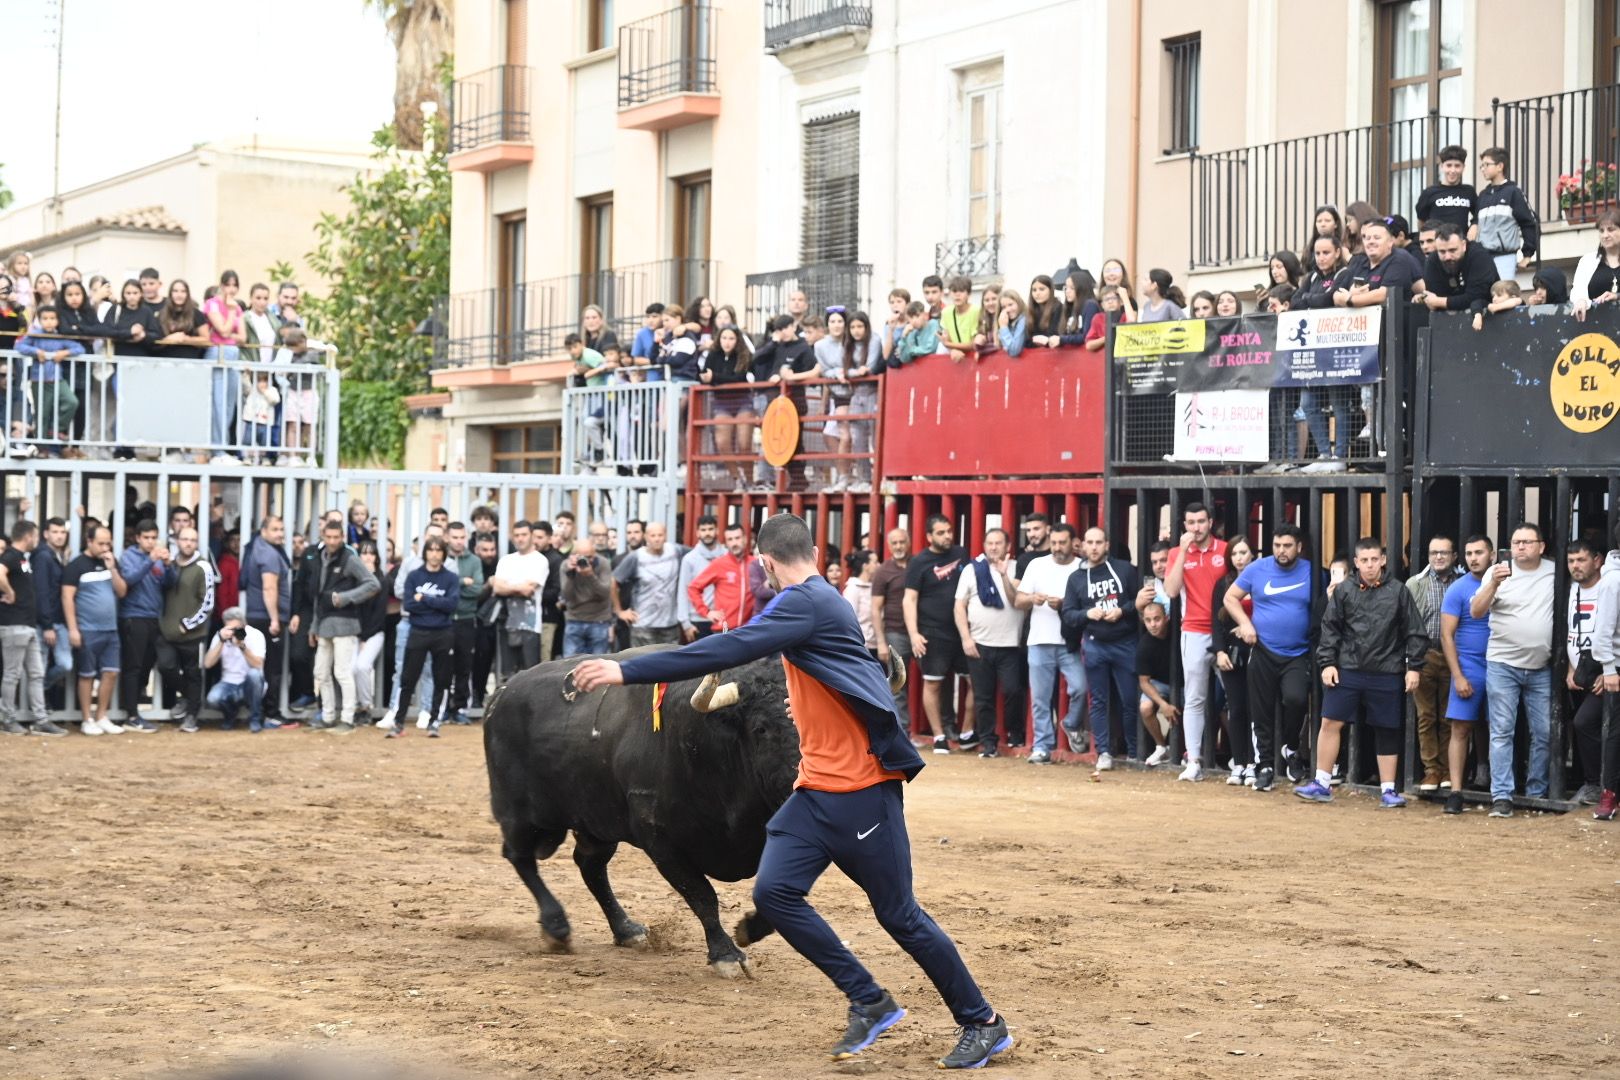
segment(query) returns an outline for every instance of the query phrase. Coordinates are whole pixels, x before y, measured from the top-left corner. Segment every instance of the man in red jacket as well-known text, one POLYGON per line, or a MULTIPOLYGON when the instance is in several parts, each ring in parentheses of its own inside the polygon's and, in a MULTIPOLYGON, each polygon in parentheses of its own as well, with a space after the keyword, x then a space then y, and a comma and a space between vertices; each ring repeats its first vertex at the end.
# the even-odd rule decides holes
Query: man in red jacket
POLYGON ((694 624, 699 637, 734 629, 747 623, 754 613, 753 596, 749 584, 747 545, 741 524, 731 524, 725 530, 723 536, 725 552, 713 559, 688 585, 688 595, 694 615, 694 624), (713 604, 705 602, 704 595, 711 586, 713 591, 713 604))

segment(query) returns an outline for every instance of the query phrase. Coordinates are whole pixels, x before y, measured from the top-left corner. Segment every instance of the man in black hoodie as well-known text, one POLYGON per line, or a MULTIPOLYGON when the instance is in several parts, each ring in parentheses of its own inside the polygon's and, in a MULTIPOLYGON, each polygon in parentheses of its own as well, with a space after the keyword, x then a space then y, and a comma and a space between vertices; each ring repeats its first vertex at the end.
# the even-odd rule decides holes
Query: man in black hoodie
POLYGON ((1109 557, 1109 539, 1103 528, 1087 528, 1081 543, 1083 562, 1068 580, 1060 614, 1066 631, 1081 636, 1090 700, 1090 722, 1098 753, 1097 769, 1102 772, 1112 768, 1109 687, 1117 694, 1127 756, 1137 757, 1138 714, 1135 706, 1140 696, 1136 666, 1136 647, 1140 617, 1133 601, 1143 585, 1138 570, 1128 562, 1109 557))
POLYGON ((1463 231, 1453 224, 1443 224, 1436 230, 1436 248, 1426 262, 1424 278, 1427 291, 1413 300, 1426 305, 1430 310, 1467 311, 1471 315, 1484 312, 1490 300, 1490 289, 1498 279, 1496 267, 1490 255, 1479 245, 1468 241, 1463 231))
POLYGON ((1513 280, 1518 269, 1528 267, 1537 250, 1539 234, 1537 219, 1517 184, 1506 178, 1510 157, 1505 149, 1493 147, 1481 152, 1479 170, 1487 185, 1476 195, 1475 206, 1479 245, 1491 256, 1500 280, 1513 280))

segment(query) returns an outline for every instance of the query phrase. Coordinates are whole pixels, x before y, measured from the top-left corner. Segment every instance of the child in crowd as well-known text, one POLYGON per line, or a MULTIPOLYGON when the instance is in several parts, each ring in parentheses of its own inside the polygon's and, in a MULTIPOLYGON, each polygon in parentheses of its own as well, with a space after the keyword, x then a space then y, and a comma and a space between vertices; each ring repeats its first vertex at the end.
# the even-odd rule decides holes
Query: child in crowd
POLYGON ((981 310, 971 302, 972 280, 960 275, 953 278, 950 283, 951 305, 942 312, 940 319, 943 341, 953 361, 961 361, 973 348, 973 337, 978 332, 981 310))
MULTIPOLYGON (((295 372, 279 376, 285 391, 282 395, 283 417, 286 427, 285 445, 291 452, 282 460, 294 466, 310 463, 299 459, 300 452, 306 452, 313 458, 315 450, 316 427, 320 410, 314 373, 295 372)), ((287 324, 281 330, 282 346, 276 353, 276 364, 317 365, 322 362, 321 355, 309 346, 307 335, 301 327, 287 324)))
POLYGON ((980 313, 979 326, 973 340, 974 347, 981 355, 987 352, 994 351, 998 348, 998 340, 999 318, 1001 310, 1001 292, 999 286, 989 285, 982 290, 979 308, 980 313))
MULTIPOLYGON (((244 371, 241 377, 246 396, 242 407, 242 441, 250 447, 269 448, 275 446, 275 426, 277 407, 281 400, 281 396, 268 371, 244 371)), ((259 464, 263 459, 257 449, 247 455, 247 464, 259 464)), ((273 453, 267 456, 273 461, 273 453)))
POLYGON ((1101 310, 1094 316, 1085 336, 1084 347, 1090 351, 1101 351, 1106 345, 1109 316, 1118 312, 1120 324, 1131 322, 1129 313, 1124 311, 1121 290, 1118 286, 1105 285, 1100 294, 1101 310))
POLYGON ((1025 304, 1021 295, 1014 289, 1009 288, 1000 295, 1000 310, 997 323, 997 341, 1009 358, 1016 358, 1022 353, 1027 339, 1028 323, 1025 304))
POLYGON ((944 283, 941 277, 937 275, 928 275, 922 282, 923 301, 927 307, 929 318, 937 321, 943 312, 944 304, 944 283))
POLYGON ((1515 280, 1498 280, 1491 288, 1491 299, 1485 312, 1477 312, 1474 316, 1472 322, 1473 329, 1477 331, 1482 330, 1486 313, 1494 314, 1520 307, 1523 303, 1523 296, 1521 288, 1515 280))
POLYGON ((1467 151, 1459 145, 1448 145, 1439 152, 1440 180, 1424 189, 1416 201, 1416 218, 1419 222, 1436 224, 1450 222, 1471 235, 1474 224, 1476 193, 1473 185, 1464 183, 1462 179, 1467 159, 1467 151))
POLYGON ((906 309, 908 327, 895 350, 893 361, 896 366, 905 364, 940 351, 939 324, 930 317, 928 306, 921 301, 912 301, 906 309))
POLYGON ((1512 279, 1519 268, 1528 267, 1537 249, 1539 234, 1537 219, 1517 184, 1505 177, 1510 163, 1508 152, 1500 147, 1491 147, 1480 153, 1479 171, 1487 186, 1476 195, 1474 207, 1478 242, 1495 262, 1499 279, 1512 279))
POLYGON ((59 314, 54 305, 44 305, 35 313, 39 331, 20 338, 15 345, 19 355, 33 359, 31 378, 36 425, 40 438, 66 444, 70 437, 71 426, 79 401, 68 377, 67 362, 84 354, 84 347, 77 341, 53 336, 58 332, 59 314))
POLYGON ((906 311, 912 299, 908 289, 896 288, 889 293, 890 314, 884 325, 881 344, 883 357, 887 362, 894 354, 894 350, 908 328, 908 322, 906 311))

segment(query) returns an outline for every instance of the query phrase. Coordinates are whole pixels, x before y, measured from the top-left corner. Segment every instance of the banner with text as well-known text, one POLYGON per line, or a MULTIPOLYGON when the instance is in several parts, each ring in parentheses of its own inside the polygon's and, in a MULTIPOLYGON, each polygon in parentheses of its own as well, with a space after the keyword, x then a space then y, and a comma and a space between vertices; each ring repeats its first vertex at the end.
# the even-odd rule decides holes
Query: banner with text
POLYGON ((1173 458, 1180 460, 1262 462, 1270 460, 1269 437, 1269 390, 1251 390, 1176 392, 1173 458))
POLYGON ((1157 323, 1123 324, 1116 328, 1114 355, 1121 394, 1138 395, 1373 383, 1380 379, 1379 350, 1382 309, 1373 307, 1358 309, 1329 309, 1157 323))

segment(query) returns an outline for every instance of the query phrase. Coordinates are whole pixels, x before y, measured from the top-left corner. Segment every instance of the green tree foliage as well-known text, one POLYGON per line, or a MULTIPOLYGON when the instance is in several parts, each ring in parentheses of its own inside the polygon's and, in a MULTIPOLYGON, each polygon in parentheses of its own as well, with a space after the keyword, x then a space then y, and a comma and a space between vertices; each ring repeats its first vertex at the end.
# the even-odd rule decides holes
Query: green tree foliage
MULTIPOLYGON (((2 178, 0 181, 0 210, 7 208, 14 201, 14 195, 5 184, 2 178)), ((4 168, 1 164, 0 168, 4 168)))
POLYGON ((316 225, 318 244, 306 261, 330 283, 325 296, 307 296, 304 307, 316 336, 336 345, 338 366, 343 373, 340 451, 344 462, 384 461, 400 466, 409 419, 403 397, 427 390, 432 340, 414 331, 432 311, 435 298, 448 292, 450 240, 450 179, 443 149, 447 141, 440 123, 431 154, 399 152, 391 127, 380 129, 373 138, 377 171, 358 176, 346 189, 351 207, 342 218, 326 213, 316 225))

